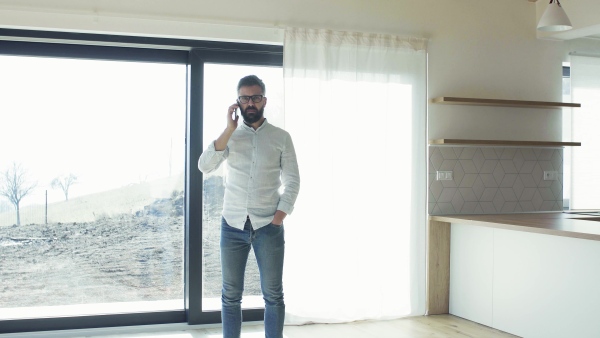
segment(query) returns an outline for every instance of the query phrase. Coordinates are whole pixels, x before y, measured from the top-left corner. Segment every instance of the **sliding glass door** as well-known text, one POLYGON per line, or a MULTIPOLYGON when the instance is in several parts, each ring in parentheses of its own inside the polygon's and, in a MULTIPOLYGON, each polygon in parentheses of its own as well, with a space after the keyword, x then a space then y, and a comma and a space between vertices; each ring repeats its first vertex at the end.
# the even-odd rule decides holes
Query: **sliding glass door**
MULTIPOLYGON (((207 145, 215 140, 226 126, 225 111, 237 100, 237 83, 244 76, 253 74, 262 79, 266 87, 265 95, 268 99, 268 104, 265 108, 265 116, 270 123, 283 128, 283 72, 282 67, 252 66, 233 64, 204 63, 204 86, 203 125, 204 131, 203 143, 207 145)), ((224 164, 215 172, 204 176, 203 185, 203 215, 202 224, 203 266, 203 311, 219 310, 221 305, 221 270, 219 258, 220 229, 225 177, 224 164)), ((264 304, 260 287, 258 268, 252 249, 247 264, 244 285, 244 297, 242 305, 244 309, 262 308, 264 304)))
MULTIPOLYGON (((254 73, 264 78, 270 91, 268 117, 272 123, 280 124, 282 47, 274 46, 136 37, 0 30, 0 145, 0 333, 175 323, 216 323, 220 321, 220 266, 211 217, 220 217, 218 179, 204 176, 197 168, 197 161, 215 128, 224 129, 215 118, 224 94, 228 103, 236 97, 236 84, 241 76, 254 73), (26 41, 33 36, 53 43, 26 41), (218 81, 219 73, 230 75, 218 81)), ((258 275, 250 273, 246 320, 261 320, 262 316, 258 275)))

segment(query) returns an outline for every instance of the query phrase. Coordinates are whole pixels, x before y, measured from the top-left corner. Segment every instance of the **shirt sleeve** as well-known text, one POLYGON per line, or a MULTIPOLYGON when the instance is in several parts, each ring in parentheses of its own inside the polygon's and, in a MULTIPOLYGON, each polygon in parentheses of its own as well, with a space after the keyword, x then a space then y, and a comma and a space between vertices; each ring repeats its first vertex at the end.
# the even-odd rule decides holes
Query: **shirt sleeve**
POLYGON ((200 157, 198 162, 198 166, 199 170, 205 174, 211 173, 217 169, 227 157, 229 152, 229 148, 227 146, 225 150, 219 151, 215 150, 214 142, 211 142, 207 149, 202 153, 200 157))
POLYGON ((289 215, 292 213, 299 191, 300 183, 300 179, 298 165, 295 151, 291 137, 290 137, 288 133, 285 146, 281 156, 281 177, 283 189, 278 205, 277 209, 282 211, 289 215))

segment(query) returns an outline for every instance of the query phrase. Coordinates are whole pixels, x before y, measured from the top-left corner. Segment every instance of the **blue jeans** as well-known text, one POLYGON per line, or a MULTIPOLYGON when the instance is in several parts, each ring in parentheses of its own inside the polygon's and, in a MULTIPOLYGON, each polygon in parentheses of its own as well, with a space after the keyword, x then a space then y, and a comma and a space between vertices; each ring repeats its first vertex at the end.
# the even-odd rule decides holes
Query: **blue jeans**
POLYGON ((220 249, 223 285, 222 292, 222 310, 223 338, 239 338, 241 333, 242 316, 241 303, 244 286, 244 275, 250 248, 253 247, 259 270, 262 294, 265 302, 264 327, 265 326, 265 338, 282 338, 285 309, 282 282, 285 243, 283 226, 269 224, 254 231, 251 223, 248 219, 243 230, 232 227, 222 217, 220 249))

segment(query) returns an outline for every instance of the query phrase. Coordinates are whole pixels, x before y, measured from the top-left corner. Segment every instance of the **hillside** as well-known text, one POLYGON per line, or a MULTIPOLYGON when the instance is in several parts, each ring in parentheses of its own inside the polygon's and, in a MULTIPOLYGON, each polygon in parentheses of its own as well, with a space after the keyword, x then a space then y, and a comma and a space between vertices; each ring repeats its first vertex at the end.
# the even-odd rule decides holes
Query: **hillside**
MULTIPOLYGON (((184 265, 185 221, 183 213, 183 190, 183 177, 135 185, 49 205, 49 224, 32 222, 0 227, 0 310, 18 307, 105 303, 132 302, 183 299, 184 285, 184 265), (62 221, 51 221, 51 216, 60 212, 66 213, 62 221)), ((202 249, 203 262, 202 281, 203 297, 219 299, 221 291, 221 274, 219 244, 223 186, 221 177, 213 176, 206 179, 204 193, 215 201, 204 209, 202 225, 203 230, 202 249)), ((259 274, 252 250, 246 272, 245 295, 260 295, 259 274)))
MULTIPOLYGON (((64 201, 48 204, 48 223, 85 222, 90 222, 102 217, 108 217, 123 214, 133 214, 154 202, 157 199, 170 197, 174 190, 179 192, 184 190, 184 175, 180 175, 153 181, 134 184, 120 188, 83 196, 64 201)), ((21 208, 21 225, 45 223, 45 205, 31 205, 21 208)), ((0 214, 0 226, 8 226, 16 223, 16 212, 12 210, 0 214)))

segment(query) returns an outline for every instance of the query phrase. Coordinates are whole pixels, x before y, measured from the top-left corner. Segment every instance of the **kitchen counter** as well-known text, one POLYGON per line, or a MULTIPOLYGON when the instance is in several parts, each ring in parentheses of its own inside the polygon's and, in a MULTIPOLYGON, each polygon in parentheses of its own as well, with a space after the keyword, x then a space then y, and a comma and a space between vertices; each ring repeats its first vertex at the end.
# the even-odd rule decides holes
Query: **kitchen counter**
POLYGON ((459 215, 437 216, 430 216, 431 221, 466 224, 497 228, 502 229, 536 233, 551 235, 600 241, 600 216, 596 216, 576 213, 550 212, 546 213, 501 214, 473 215, 459 215))
POLYGON ((600 275, 600 212, 578 213, 548 212, 544 213, 430 216, 428 226, 428 314, 448 313, 522 337, 533 338, 600 337, 600 322, 596 319, 600 312, 597 306, 600 300, 597 284, 600 275))

